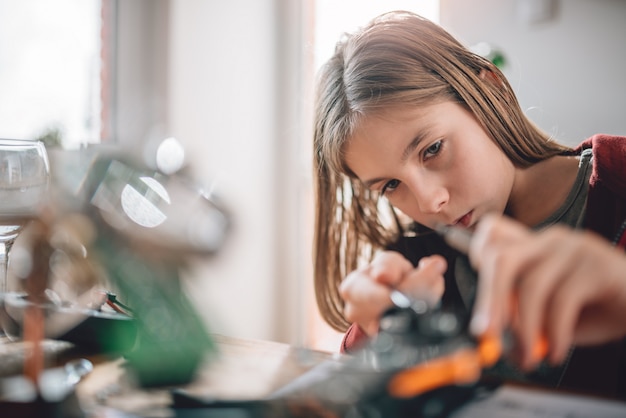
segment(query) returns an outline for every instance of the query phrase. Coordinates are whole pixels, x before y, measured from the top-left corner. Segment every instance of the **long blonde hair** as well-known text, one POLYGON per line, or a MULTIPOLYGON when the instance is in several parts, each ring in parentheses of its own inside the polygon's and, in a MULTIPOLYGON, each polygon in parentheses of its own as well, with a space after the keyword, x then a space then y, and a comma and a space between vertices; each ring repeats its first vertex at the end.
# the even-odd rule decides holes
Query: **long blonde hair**
POLYGON ((344 145, 363 119, 391 106, 422 106, 445 100, 452 100, 462 103, 470 110, 487 133, 517 167, 526 167, 570 149, 553 141, 524 115, 509 84, 499 69, 486 59, 471 52, 438 25, 411 12, 397 11, 384 14, 376 18, 367 26, 339 42, 333 55, 321 69, 316 92, 314 134, 314 174, 316 191, 316 210, 314 248, 314 275, 317 303, 323 318, 334 329, 344 331, 349 324, 343 316, 344 303, 338 292, 340 282, 363 258, 368 259, 375 250, 382 248, 397 238, 401 228, 398 223, 384 222, 380 212, 378 195, 364 187, 344 163, 344 145))

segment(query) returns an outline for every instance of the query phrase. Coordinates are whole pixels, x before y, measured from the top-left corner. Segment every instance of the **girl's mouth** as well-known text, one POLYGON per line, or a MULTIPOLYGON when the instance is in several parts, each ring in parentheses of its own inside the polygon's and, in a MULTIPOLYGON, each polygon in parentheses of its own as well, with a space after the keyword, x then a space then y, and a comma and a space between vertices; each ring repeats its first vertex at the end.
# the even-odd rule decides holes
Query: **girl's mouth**
POLYGON ((472 219, 472 211, 470 211, 455 222, 454 225, 460 226, 466 228, 470 226, 472 219))

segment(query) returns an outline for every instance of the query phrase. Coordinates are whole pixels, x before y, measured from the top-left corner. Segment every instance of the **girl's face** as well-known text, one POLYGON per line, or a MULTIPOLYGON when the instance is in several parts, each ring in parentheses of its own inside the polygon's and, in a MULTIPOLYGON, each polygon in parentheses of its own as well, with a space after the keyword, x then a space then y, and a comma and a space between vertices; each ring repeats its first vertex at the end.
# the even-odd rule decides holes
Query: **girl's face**
POLYGON ((451 101, 426 106, 393 108, 377 116, 366 118, 346 145, 346 161, 348 166, 368 188, 383 193, 394 206, 417 222, 431 228, 437 223, 456 224, 465 227, 472 227, 484 214, 493 212, 504 213, 513 187, 516 169, 510 160, 488 136, 471 113, 462 105, 451 101))

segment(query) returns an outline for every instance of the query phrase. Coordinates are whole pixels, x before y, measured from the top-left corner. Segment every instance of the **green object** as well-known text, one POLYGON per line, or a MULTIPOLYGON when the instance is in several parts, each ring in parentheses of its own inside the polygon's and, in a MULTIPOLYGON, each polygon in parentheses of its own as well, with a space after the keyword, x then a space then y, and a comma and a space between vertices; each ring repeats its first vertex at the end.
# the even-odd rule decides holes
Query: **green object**
POLYGON ((497 50, 496 50, 492 52, 492 54, 488 57, 487 57, 495 66, 501 69, 505 66, 506 62, 506 60, 504 54, 497 50))
POLYGON ((470 47, 473 52, 482 57, 488 60, 493 64, 500 69, 502 69, 506 66, 507 62, 506 56, 502 50, 487 42, 480 42, 470 47))
MULTIPOLYGON (((130 222, 127 227, 120 228, 116 221, 127 220, 128 210, 147 208, 131 199, 132 207, 120 203, 120 196, 133 188, 145 187, 154 178, 148 173, 115 159, 101 159, 92 166, 85 185, 86 199, 92 204, 83 209, 93 222, 96 230, 95 239, 89 252, 99 263, 111 285, 126 307, 131 309, 137 330, 136 344, 126 355, 129 367, 141 387, 151 387, 186 384, 192 381, 199 366, 216 348, 204 324, 180 285, 181 280, 180 273, 187 263, 188 252, 169 247, 170 240, 154 237, 154 229, 130 222)), ((148 197, 153 189, 144 191, 148 197)))
POLYGON ((214 351, 214 345, 203 323, 180 287, 180 280, 177 266, 155 260, 148 262, 111 239, 101 239, 97 246, 101 258, 107 260, 107 267, 109 278, 124 296, 125 303, 132 307, 135 320, 137 324, 137 344, 126 356, 130 367, 135 374, 139 385, 143 387, 183 384, 193 380, 196 370, 207 355, 214 351))

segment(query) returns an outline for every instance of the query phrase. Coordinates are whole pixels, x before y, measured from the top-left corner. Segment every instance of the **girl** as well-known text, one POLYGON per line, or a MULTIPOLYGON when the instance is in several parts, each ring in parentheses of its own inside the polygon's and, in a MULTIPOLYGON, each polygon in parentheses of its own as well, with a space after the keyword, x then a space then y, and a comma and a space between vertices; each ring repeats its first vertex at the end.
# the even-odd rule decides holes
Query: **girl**
MULTIPOLYGON (((368 26, 339 43, 333 56, 322 69, 318 84, 315 113, 314 162, 316 184, 315 285, 317 300, 322 316, 333 328, 346 332, 341 350, 351 351, 376 332, 380 315, 392 305, 392 290, 397 289, 413 297, 429 297, 446 306, 471 309, 477 282, 466 258, 447 246, 431 229, 437 224, 456 225, 473 229, 482 216, 491 213, 504 214, 536 230, 557 223, 594 230, 623 248, 626 213, 626 176, 620 160, 626 151, 626 138, 596 135, 572 149, 554 141, 525 117, 507 80, 493 64, 468 50, 438 25, 409 12, 391 12, 374 19, 368 26)), ((506 365, 494 371, 498 375, 565 387, 592 388, 610 395, 625 387, 619 379, 625 377, 626 357, 622 344, 614 344, 597 351, 578 349, 569 352, 567 360, 558 367, 541 367, 531 374, 506 365)))

